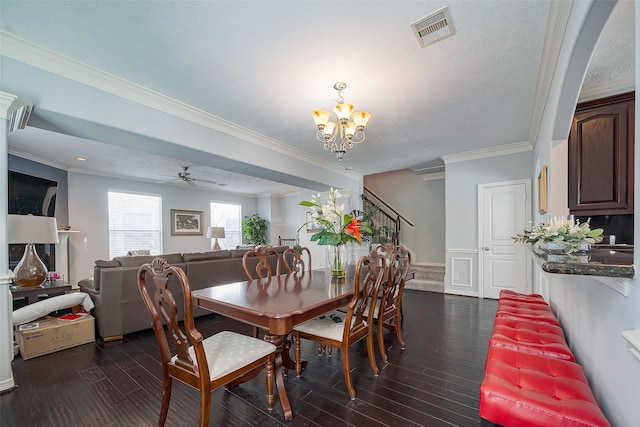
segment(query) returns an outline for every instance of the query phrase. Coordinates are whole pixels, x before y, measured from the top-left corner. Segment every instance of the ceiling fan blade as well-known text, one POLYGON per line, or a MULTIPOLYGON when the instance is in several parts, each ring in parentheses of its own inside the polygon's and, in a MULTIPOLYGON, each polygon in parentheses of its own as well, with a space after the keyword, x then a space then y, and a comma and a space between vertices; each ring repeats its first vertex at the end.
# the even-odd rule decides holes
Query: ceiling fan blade
POLYGON ((157 183, 166 183, 171 182, 178 181, 181 179, 177 178, 175 178, 173 179, 157 181, 157 183))
POLYGON ((216 181, 206 180, 202 179, 192 178, 192 181, 196 181, 202 183, 217 185, 223 185, 216 181))
POLYGON ((183 180, 189 185, 195 187, 197 187, 196 183, 192 181, 194 181, 194 179, 186 179, 188 180, 183 180))

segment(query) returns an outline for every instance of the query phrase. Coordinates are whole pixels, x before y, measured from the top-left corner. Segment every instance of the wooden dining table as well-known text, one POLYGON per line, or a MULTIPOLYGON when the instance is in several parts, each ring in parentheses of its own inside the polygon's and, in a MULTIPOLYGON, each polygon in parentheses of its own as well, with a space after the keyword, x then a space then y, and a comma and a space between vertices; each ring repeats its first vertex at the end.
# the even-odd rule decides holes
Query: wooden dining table
POLYGON ((294 416, 286 393, 283 369, 295 369, 295 365, 289 354, 291 343, 288 337, 295 326, 322 315, 347 304, 352 299, 354 288, 354 268, 348 268, 346 278, 332 278, 330 269, 315 270, 296 275, 292 274, 275 276, 261 280, 244 281, 215 286, 193 291, 192 295, 195 306, 265 329, 265 340, 276 345, 275 375, 278 394, 285 418, 289 421, 294 416))

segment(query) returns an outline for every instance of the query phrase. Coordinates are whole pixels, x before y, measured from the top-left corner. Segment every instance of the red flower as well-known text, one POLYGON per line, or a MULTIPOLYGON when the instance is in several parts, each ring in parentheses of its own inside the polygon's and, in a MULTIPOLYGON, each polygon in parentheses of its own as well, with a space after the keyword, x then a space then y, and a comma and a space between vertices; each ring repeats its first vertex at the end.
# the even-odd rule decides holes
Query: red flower
POLYGON ((360 245, 361 243, 361 238, 360 225, 356 219, 352 219, 350 223, 350 224, 345 227, 345 232, 352 235, 357 240, 360 245))

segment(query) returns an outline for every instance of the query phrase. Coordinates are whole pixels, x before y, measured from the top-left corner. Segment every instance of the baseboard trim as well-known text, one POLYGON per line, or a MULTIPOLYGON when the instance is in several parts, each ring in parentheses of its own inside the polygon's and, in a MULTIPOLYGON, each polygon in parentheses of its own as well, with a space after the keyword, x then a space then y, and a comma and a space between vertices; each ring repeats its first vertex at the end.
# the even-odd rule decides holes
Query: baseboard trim
POLYGON ((17 388, 17 387, 14 381, 13 375, 12 372, 10 378, 7 379, 1 382, 0 383, 0 394, 3 394, 8 393, 12 391, 17 388))
POLYGON ((445 288, 444 293, 446 294, 453 295, 466 296, 479 298, 478 292, 470 291, 459 291, 448 289, 445 288))

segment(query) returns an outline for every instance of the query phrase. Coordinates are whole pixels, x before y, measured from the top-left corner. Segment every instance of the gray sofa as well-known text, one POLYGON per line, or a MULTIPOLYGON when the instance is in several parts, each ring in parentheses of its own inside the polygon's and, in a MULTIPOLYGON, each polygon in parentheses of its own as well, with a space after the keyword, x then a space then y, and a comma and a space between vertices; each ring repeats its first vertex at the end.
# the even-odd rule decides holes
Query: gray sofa
MULTIPOLYGON (((95 304, 94 315, 99 335, 106 341, 120 339, 126 334, 151 328, 151 318, 139 293, 137 282, 138 269, 142 264, 149 263, 158 256, 162 257, 171 265, 182 268, 189 280, 192 290, 233 282, 247 280, 242 264, 242 257, 248 249, 237 249, 211 252, 157 255, 153 256, 121 256, 109 261, 99 260, 95 261, 94 278, 81 280, 78 284, 81 290, 89 294, 95 304)), ((179 317, 183 320, 183 294, 177 281, 174 276, 169 282, 169 288, 178 301, 179 317)), ((193 310, 195 317, 212 313, 198 308, 193 310)), ((287 247, 279 246, 274 248, 281 254, 287 247)), ((275 259, 271 259, 272 267, 275 273, 275 259)))

